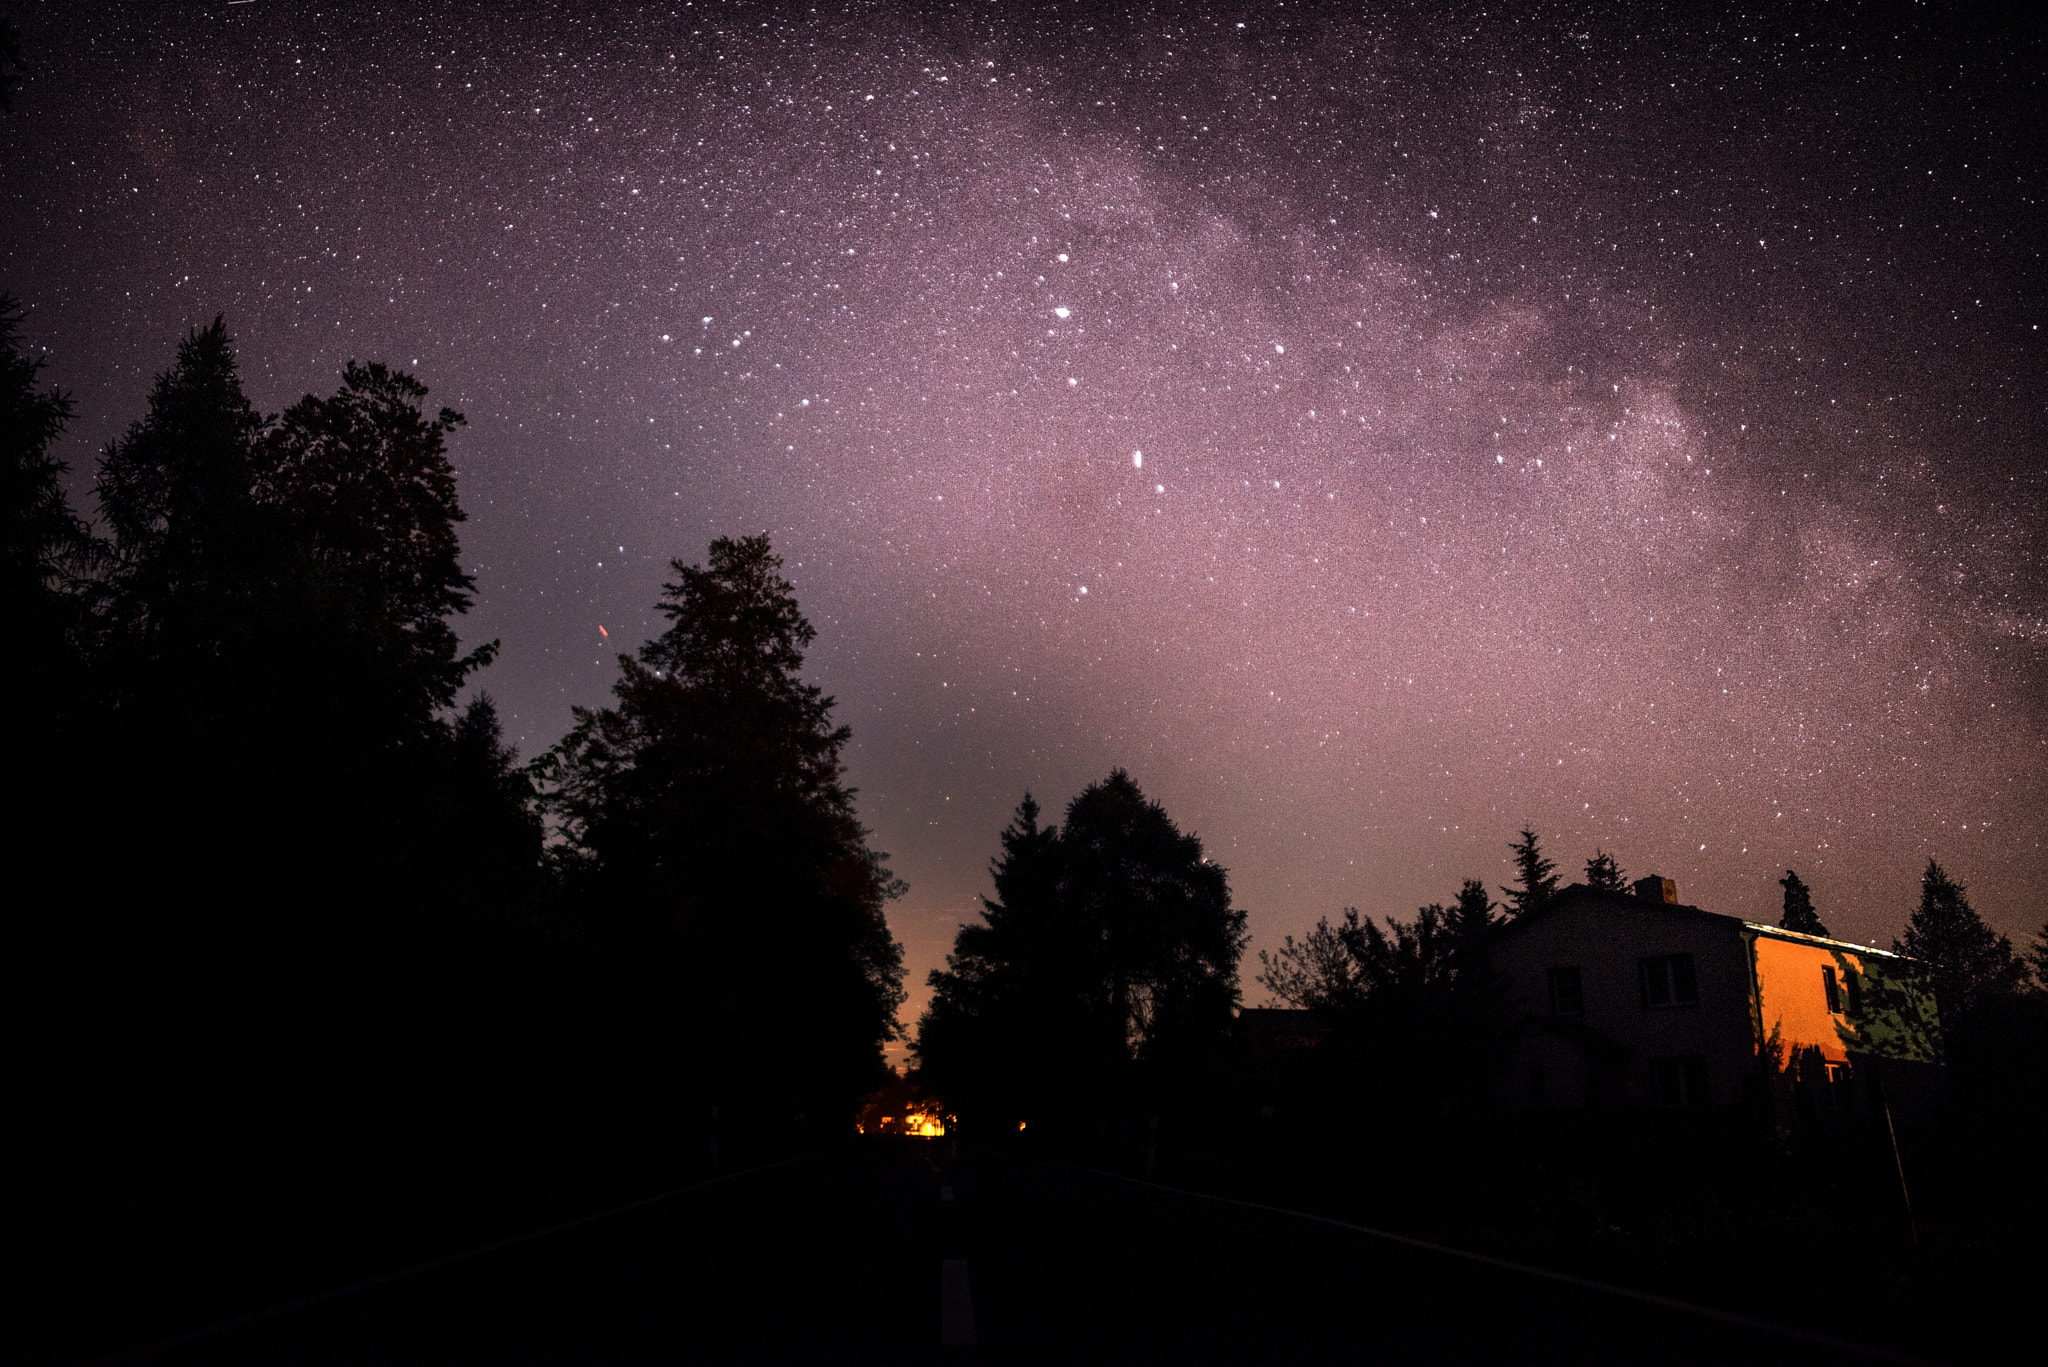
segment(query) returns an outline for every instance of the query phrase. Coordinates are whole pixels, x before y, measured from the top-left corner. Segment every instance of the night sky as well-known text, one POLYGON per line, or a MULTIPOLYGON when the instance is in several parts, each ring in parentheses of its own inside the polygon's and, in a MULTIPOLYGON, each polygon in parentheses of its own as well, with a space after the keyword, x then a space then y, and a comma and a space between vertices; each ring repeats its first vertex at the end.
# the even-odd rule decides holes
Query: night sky
POLYGON ((1346 906, 1405 915, 1471 876, 1506 881, 1508 843, 1526 821, 1572 876, 1598 846, 1707 909, 1776 921, 1783 870, 1797 868, 1836 934, 1889 944, 1936 855, 1998 929, 2030 939, 2048 904, 2048 657, 2041 165, 2044 45, 2034 33, 1959 29, 1922 7, 1618 18, 1611 7, 1160 6, 1110 25, 1085 6, 327 6, 214 3, 15 7, 31 69, 0 132, 0 279, 79 414, 65 449, 86 507, 96 450, 134 418, 184 330, 224 312, 259 407, 334 388, 350 357, 401 364, 470 418, 454 445, 478 601, 463 634, 505 646, 482 677, 525 755, 553 744, 647 633, 666 566, 723 534, 770 531, 818 635, 806 672, 837 698, 861 814, 912 891, 891 909, 918 1005, 1025 789, 1053 808, 1120 765, 1228 867, 1258 950, 1346 906))

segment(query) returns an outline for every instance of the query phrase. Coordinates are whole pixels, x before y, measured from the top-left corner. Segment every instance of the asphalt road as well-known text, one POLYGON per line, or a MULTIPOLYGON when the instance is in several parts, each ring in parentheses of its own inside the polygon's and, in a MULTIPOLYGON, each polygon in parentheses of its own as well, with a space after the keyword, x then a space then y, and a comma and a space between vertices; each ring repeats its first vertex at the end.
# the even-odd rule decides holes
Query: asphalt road
POLYGON ((1268 1212, 1206 1201, 1076 1169, 918 1140, 870 1140, 137 1359, 150 1364, 521 1364, 986 1362, 991 1363, 1864 1363, 1870 1357, 1268 1212))

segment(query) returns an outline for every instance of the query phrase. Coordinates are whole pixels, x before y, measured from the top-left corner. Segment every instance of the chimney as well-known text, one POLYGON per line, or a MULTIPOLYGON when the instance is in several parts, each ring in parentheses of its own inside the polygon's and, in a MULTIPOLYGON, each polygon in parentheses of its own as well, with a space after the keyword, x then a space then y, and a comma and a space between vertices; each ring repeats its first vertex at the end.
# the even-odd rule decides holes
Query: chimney
POLYGON ((1661 876, 1653 875, 1636 881, 1633 885, 1633 890, 1636 896, 1652 901, 1676 905, 1678 899, 1675 881, 1661 876))

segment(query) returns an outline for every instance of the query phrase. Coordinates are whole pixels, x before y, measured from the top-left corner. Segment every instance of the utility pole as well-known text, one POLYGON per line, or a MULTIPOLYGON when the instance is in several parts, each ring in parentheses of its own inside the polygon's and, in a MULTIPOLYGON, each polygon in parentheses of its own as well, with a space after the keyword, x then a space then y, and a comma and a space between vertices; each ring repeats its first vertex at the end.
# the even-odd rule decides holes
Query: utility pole
POLYGON ((1897 1174, 1913 1244, 1917 1250, 1919 1244, 1916 1221, 1914 1217, 1902 1161, 1887 1097, 1883 1093, 1880 1081, 1880 1098, 1897 1174))

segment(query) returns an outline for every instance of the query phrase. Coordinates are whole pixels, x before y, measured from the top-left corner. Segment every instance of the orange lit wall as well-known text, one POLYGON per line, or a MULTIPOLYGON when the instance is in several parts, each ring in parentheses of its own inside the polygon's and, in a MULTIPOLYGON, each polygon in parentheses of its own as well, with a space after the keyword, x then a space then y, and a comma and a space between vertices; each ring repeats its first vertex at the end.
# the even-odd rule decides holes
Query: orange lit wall
POLYGON ((1846 1032, 1853 1039, 1854 1025, 1845 1015, 1829 1013, 1822 969, 1834 968, 1845 1009, 1847 1005, 1846 973, 1865 972, 1862 957, 1838 947, 1788 941, 1760 935, 1754 938, 1754 967, 1762 1036, 1767 1042, 1775 1031, 1787 1057, 1795 1050, 1815 1045, 1830 1062, 1848 1061, 1846 1032))

